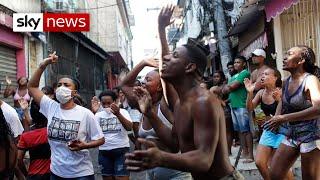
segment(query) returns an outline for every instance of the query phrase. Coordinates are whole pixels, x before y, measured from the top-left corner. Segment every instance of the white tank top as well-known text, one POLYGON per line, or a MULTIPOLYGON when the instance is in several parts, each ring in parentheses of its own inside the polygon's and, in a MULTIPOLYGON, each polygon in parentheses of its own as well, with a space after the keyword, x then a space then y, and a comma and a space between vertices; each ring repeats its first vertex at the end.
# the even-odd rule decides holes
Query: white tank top
MULTIPOLYGON (((159 139, 156 134, 155 130, 152 128, 148 130, 143 129, 143 122, 144 118, 143 117, 139 127, 139 133, 138 131, 139 137, 149 139, 159 139)), ((158 106, 158 112, 157 114, 159 118, 165 125, 171 129, 172 129, 172 125, 167 119, 161 111, 160 104, 158 106)))

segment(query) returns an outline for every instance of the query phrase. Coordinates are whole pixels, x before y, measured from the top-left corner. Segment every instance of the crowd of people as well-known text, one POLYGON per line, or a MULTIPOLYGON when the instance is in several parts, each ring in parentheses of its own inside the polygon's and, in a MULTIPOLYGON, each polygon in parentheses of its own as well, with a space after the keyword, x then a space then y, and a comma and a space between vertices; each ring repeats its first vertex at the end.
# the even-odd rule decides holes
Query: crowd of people
POLYGON ((173 52, 169 52, 165 29, 169 25, 174 6, 167 6, 161 10, 158 20, 158 27, 162 50, 161 60, 151 59, 142 60, 127 75, 116 89, 104 91, 93 97, 88 110, 79 93, 80 83, 70 76, 61 77, 54 87, 46 86, 39 90, 39 82, 42 74, 49 65, 59 63, 58 57, 55 52, 43 61, 30 79, 22 77, 17 80, 18 89, 11 88, 11 79, 6 78, 7 86, 4 93, 4 97, 12 96, 14 100, 14 108, 0 99, 0 179, 16 179, 44 180, 48 179, 55 180, 67 179, 78 180, 88 180, 95 179, 92 161, 89 151, 90 147, 99 149, 98 161, 101 167, 101 174, 104 180, 125 180, 130 178, 130 171, 145 171, 148 179, 167 180, 189 179, 202 180, 220 179, 225 180, 234 179, 241 180, 245 178, 229 161, 232 146, 240 146, 244 163, 255 163, 262 177, 267 180, 294 179, 292 167, 299 156, 301 156, 302 179, 307 180, 315 180, 320 179, 320 92, 320 82, 316 74, 318 70, 314 52, 310 47, 297 45, 288 50, 283 61, 283 69, 291 74, 283 81, 279 71, 265 64, 266 53, 262 48, 252 52, 252 62, 258 67, 250 73, 247 59, 239 55, 227 64, 229 75, 225 75, 222 70, 214 72, 211 83, 203 82, 203 76, 207 63, 207 57, 201 49, 194 45, 186 44, 176 48, 173 52), (143 82, 137 81, 137 76, 145 66, 156 68, 147 73, 143 82), (254 136, 260 139, 254 156, 254 136), (258 126, 258 134, 253 134, 253 126, 258 126), (134 150, 130 150, 130 140, 134 146, 134 150))

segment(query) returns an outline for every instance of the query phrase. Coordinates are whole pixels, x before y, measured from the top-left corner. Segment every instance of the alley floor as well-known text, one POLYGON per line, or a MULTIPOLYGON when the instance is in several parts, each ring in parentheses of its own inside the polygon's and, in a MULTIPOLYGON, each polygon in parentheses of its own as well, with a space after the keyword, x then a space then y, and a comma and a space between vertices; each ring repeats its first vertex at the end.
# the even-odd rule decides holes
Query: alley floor
MULTIPOLYGON (((240 159, 238 164, 237 169, 244 175, 247 180, 262 180, 262 178, 254 162, 250 163, 243 163, 244 159, 240 159)), ((301 172, 300 165, 301 161, 300 158, 299 158, 294 165, 293 170, 295 177, 296 180, 302 179, 301 178, 301 172)), ((130 175, 130 179, 133 180, 146 180, 146 173, 144 172, 141 172, 137 173, 131 173, 130 175)), ((236 158, 237 155, 239 150, 239 146, 235 147, 232 147, 232 155, 229 157, 232 164, 233 165, 234 165, 236 158)), ((97 164, 97 162, 94 162, 96 171, 96 178, 97 180, 101 180, 102 179, 100 174, 99 171, 99 167, 97 164)), ((254 154, 256 154, 256 147, 254 147, 254 154)), ((96 153, 97 150, 92 151, 95 152, 92 154, 96 154, 97 152, 96 153)))

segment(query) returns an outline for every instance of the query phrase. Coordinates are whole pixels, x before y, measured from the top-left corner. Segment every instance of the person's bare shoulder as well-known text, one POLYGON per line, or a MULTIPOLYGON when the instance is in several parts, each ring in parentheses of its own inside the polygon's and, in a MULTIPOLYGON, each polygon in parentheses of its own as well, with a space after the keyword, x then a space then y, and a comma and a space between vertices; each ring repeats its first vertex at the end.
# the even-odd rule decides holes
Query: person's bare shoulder
POLYGON ((221 102, 218 97, 217 97, 213 95, 208 91, 204 92, 204 91, 201 92, 197 94, 199 95, 193 99, 191 110, 192 108, 192 113, 191 113, 194 120, 198 122, 201 121, 201 123, 207 123, 207 126, 214 127, 212 126, 216 127, 217 123, 221 121, 219 120, 222 120, 224 114, 223 113, 223 109, 221 105, 221 102))
POLYGON ((258 69, 256 69, 252 71, 251 76, 252 77, 253 77, 257 76, 258 72, 258 69))
POLYGON ((194 106, 196 106, 200 104, 206 104, 209 106, 206 106, 212 108, 216 110, 220 110, 221 106, 221 100, 218 98, 219 97, 213 94, 209 92, 211 91, 204 91, 202 92, 201 92, 195 100, 194 106))

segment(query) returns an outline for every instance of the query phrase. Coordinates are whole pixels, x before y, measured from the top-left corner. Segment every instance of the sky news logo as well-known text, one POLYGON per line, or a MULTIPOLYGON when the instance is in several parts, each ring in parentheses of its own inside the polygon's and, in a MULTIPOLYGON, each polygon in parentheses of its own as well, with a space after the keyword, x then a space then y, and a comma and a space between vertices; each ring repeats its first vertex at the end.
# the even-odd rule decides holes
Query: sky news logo
POLYGON ((13 31, 16 32, 79 32, 83 31, 86 32, 90 30, 90 18, 89 14, 85 13, 71 13, 73 14, 66 13, 62 14, 52 13, 13 13, 13 31))

